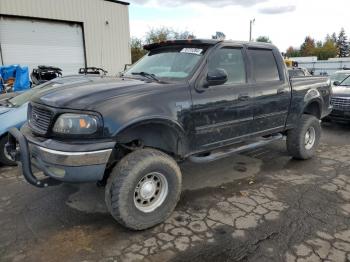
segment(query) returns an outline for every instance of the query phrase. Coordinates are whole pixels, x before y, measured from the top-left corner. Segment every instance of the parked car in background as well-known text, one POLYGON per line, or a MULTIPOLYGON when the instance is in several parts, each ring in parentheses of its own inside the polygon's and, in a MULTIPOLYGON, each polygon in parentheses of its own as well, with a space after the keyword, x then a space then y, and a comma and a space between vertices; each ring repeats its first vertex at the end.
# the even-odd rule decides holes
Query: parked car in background
POLYGON ((177 162, 187 159, 197 163, 206 163, 287 137, 287 149, 290 155, 297 159, 309 159, 315 154, 321 135, 320 119, 328 115, 331 109, 330 104, 331 89, 328 77, 299 77, 290 79, 280 52, 274 45, 263 43, 211 40, 175 40, 144 46, 149 53, 123 74, 123 78, 97 79, 89 83, 78 84, 68 90, 69 86, 40 92, 31 99, 28 110, 28 122, 20 130, 10 129, 8 153, 22 163, 22 173, 28 182, 37 187, 55 186, 59 183, 95 182, 106 184, 105 198, 108 209, 114 218, 126 227, 137 230, 153 227, 170 216, 180 198, 182 181, 181 171, 177 162), (31 168, 32 164, 45 174, 45 178, 36 177, 31 168))
MULTIPOLYGON (((331 120, 343 122, 350 122, 350 75, 347 78, 340 83, 338 82, 334 82, 335 86, 333 88, 333 95, 331 101, 332 106, 333 104, 333 109, 329 117, 331 120)), ((350 70, 349 73, 350 74, 350 70)))
POLYGON ((88 82, 93 78, 98 78, 98 76, 88 76, 79 75, 75 76, 70 76, 61 78, 57 78, 35 87, 26 92, 22 93, 13 93, 5 94, 0 97, 0 163, 6 165, 16 165, 15 161, 13 161, 7 153, 5 149, 5 145, 7 142, 7 138, 8 130, 14 127, 19 128, 26 122, 27 118, 27 109, 29 100, 34 96, 42 92, 51 88, 55 88, 59 86, 65 87, 66 86, 82 85, 88 82))
POLYGON ((350 70, 341 70, 334 73, 334 74, 330 76, 331 84, 334 86, 338 85, 344 81, 349 75, 350 77, 350 70))
POLYGON ((305 68, 300 68, 295 67, 291 68, 288 68, 288 73, 290 77, 294 77, 307 76, 311 76, 310 72, 305 68))

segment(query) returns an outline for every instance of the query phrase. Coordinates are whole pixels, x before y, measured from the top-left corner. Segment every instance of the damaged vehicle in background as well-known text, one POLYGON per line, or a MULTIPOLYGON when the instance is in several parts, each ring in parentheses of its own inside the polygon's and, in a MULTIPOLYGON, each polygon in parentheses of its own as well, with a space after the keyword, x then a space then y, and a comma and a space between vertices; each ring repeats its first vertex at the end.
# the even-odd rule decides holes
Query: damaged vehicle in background
POLYGON ((44 91, 50 90, 50 88, 55 88, 59 86, 63 87, 63 86, 68 84, 72 86, 79 84, 83 84, 85 82, 89 82, 94 76, 78 76, 63 77, 57 78, 53 80, 46 82, 31 89, 23 93, 11 93, 5 94, 0 96, 0 164, 7 165, 16 165, 16 163, 8 154, 5 149, 7 141, 8 130, 14 127, 21 128, 23 124, 27 121, 27 113, 28 103, 33 96, 39 94, 44 91))
POLYGON ((350 123, 350 73, 349 71, 349 76, 344 80, 341 82, 337 82, 339 81, 334 82, 333 93, 332 97, 331 102, 333 109, 330 115, 329 114, 329 119, 339 122, 346 122, 350 123))
POLYGON ((33 69, 31 75, 30 74, 32 85, 36 86, 44 83, 59 77, 62 77, 62 69, 58 68, 58 67, 41 65, 36 68, 33 69))
POLYGON ((332 86, 334 86, 338 85, 342 82, 349 76, 350 76, 350 70, 341 70, 339 71, 338 71, 331 75, 330 78, 332 86))
POLYGON ((209 162, 286 137, 288 153, 296 159, 309 159, 315 154, 321 136, 320 119, 330 114, 330 80, 325 77, 299 77, 290 79, 281 54, 275 46, 263 43, 211 40, 175 40, 145 46, 148 54, 123 74, 122 78, 99 78, 88 82, 65 87, 51 88, 33 97, 28 107, 28 123, 20 129, 11 129, 7 149, 9 154, 21 163, 24 177, 31 184, 37 187, 55 186, 59 183, 96 182, 105 185, 105 202, 112 216, 125 227, 135 230, 143 230, 161 223, 169 217, 180 198, 182 177, 178 162, 186 159, 198 163, 209 162), (41 179, 33 173, 32 164, 47 176, 41 179))

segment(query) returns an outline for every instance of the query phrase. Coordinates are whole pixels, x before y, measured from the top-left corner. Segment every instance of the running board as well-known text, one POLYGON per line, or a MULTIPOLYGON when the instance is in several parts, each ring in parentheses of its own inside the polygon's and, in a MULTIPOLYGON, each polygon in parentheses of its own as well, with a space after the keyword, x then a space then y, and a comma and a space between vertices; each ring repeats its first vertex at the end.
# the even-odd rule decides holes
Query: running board
POLYGON ((283 134, 276 134, 266 138, 262 138, 261 140, 245 145, 239 147, 229 148, 219 151, 218 150, 210 152, 209 153, 209 154, 204 156, 196 155, 190 156, 189 159, 191 162, 198 163, 206 163, 210 162, 230 156, 233 154, 241 153, 242 152, 264 146, 272 142, 279 140, 283 138, 283 134))

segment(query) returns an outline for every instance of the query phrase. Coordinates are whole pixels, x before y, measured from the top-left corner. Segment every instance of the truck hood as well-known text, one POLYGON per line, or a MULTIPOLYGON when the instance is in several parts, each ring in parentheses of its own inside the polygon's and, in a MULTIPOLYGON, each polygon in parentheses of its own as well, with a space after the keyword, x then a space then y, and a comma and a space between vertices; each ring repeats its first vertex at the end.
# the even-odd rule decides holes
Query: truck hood
POLYGON ((64 86, 60 86, 47 89, 41 91, 33 97, 31 101, 42 104, 54 107, 87 110, 93 110, 98 104, 110 99, 120 96, 129 95, 139 95, 145 92, 152 91, 153 87, 160 84, 157 83, 133 79, 113 78, 106 77, 97 79, 84 83, 79 83, 65 84, 64 86))
POLYGON ((333 87, 333 96, 336 97, 349 97, 350 99, 350 86, 344 87, 346 86, 335 86, 337 87, 333 87))

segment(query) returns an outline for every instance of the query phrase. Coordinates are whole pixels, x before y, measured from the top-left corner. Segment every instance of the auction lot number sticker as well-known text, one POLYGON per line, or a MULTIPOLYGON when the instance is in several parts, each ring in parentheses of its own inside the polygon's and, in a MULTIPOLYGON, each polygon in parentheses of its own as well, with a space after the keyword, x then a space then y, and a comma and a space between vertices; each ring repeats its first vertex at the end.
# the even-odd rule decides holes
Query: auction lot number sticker
POLYGON ((185 53, 192 54, 201 55, 203 51, 203 49, 195 48, 184 48, 179 52, 183 53, 185 53))

